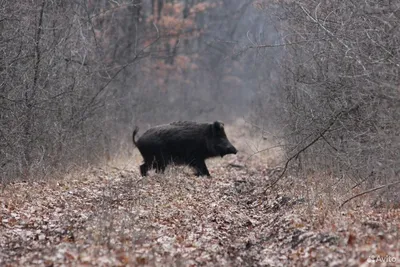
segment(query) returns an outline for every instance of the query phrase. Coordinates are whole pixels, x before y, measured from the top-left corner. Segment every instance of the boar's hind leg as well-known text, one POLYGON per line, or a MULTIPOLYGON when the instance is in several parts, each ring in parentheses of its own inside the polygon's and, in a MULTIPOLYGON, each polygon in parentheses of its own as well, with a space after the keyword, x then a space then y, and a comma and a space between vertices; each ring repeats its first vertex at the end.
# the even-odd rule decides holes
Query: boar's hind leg
POLYGON ((166 163, 164 159, 162 153, 161 155, 157 155, 154 160, 153 165, 157 173, 164 173, 164 172, 166 168, 166 163))
POLYGON ((204 160, 197 160, 194 164, 194 166, 193 166, 196 170, 196 176, 203 176, 205 175, 210 177, 211 176, 208 170, 204 160))

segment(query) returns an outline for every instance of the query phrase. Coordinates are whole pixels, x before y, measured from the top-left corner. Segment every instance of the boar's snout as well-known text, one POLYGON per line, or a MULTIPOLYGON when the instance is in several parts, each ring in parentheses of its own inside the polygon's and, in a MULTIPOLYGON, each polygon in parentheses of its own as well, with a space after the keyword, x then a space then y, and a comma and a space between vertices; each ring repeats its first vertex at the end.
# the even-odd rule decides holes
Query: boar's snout
POLYGON ((233 145, 230 145, 227 150, 227 153, 225 154, 237 154, 238 151, 237 150, 233 145))
POLYGON ((238 150, 233 146, 230 148, 230 152, 233 154, 237 154, 238 150))
POLYGON ((222 157, 229 154, 236 154, 238 152, 236 148, 233 145, 229 144, 225 145, 227 146, 222 147, 221 146, 219 150, 220 152, 220 156, 222 157))

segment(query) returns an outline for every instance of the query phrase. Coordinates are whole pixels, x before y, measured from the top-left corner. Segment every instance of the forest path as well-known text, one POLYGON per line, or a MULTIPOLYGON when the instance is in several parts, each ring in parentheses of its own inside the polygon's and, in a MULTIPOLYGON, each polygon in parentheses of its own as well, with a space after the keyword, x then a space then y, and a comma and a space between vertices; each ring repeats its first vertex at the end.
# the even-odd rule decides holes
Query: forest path
POLYGON ((367 214, 361 210, 341 212, 336 225, 319 211, 320 207, 312 207, 312 217, 305 198, 291 196, 283 185, 266 194, 262 192, 275 174, 273 169, 267 169, 260 164, 245 168, 229 166, 233 159, 214 160, 209 163, 212 178, 196 178, 188 168, 172 168, 163 175, 152 174, 145 178, 139 176, 136 163, 129 167, 119 168, 91 169, 84 173, 56 181, 37 183, 17 183, 7 186, 0 195, 0 266, 195 266, 199 265, 222 266, 357 266, 368 263, 375 255, 399 260, 399 211, 371 211, 367 214))

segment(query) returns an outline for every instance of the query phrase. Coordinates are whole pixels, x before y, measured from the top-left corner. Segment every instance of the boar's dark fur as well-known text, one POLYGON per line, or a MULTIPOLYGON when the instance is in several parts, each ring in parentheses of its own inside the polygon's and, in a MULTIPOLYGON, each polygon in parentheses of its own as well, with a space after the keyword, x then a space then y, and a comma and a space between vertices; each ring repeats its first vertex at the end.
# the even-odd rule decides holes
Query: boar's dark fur
POLYGON ((205 163, 205 159, 218 156, 223 156, 229 154, 236 154, 237 150, 229 141, 225 133, 223 122, 216 121, 213 123, 200 123, 185 121, 179 121, 168 124, 157 126, 148 130, 135 142, 135 137, 139 129, 137 127, 133 132, 133 142, 140 152, 144 159, 144 163, 140 167, 141 176, 146 176, 149 169, 154 169, 158 172, 163 172, 168 165, 172 163, 179 165, 187 165, 193 167, 196 171, 197 176, 205 175, 210 176, 210 174, 205 163))

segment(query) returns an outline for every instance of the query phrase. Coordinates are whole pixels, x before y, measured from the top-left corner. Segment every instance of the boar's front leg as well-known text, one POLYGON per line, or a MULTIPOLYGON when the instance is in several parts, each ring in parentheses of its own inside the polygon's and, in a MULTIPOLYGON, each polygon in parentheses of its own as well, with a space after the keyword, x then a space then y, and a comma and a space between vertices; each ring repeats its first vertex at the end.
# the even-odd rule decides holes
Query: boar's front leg
POLYGON ((147 173, 149 168, 147 163, 146 162, 144 163, 140 166, 140 172, 142 177, 147 176, 147 173))
POLYGON ((203 176, 205 175, 209 177, 211 176, 209 172, 205 163, 204 159, 200 159, 196 160, 194 167, 196 170, 196 176, 203 176))
POLYGON ((156 167, 156 172, 159 173, 164 173, 166 168, 165 164, 161 163, 159 163, 156 167))

